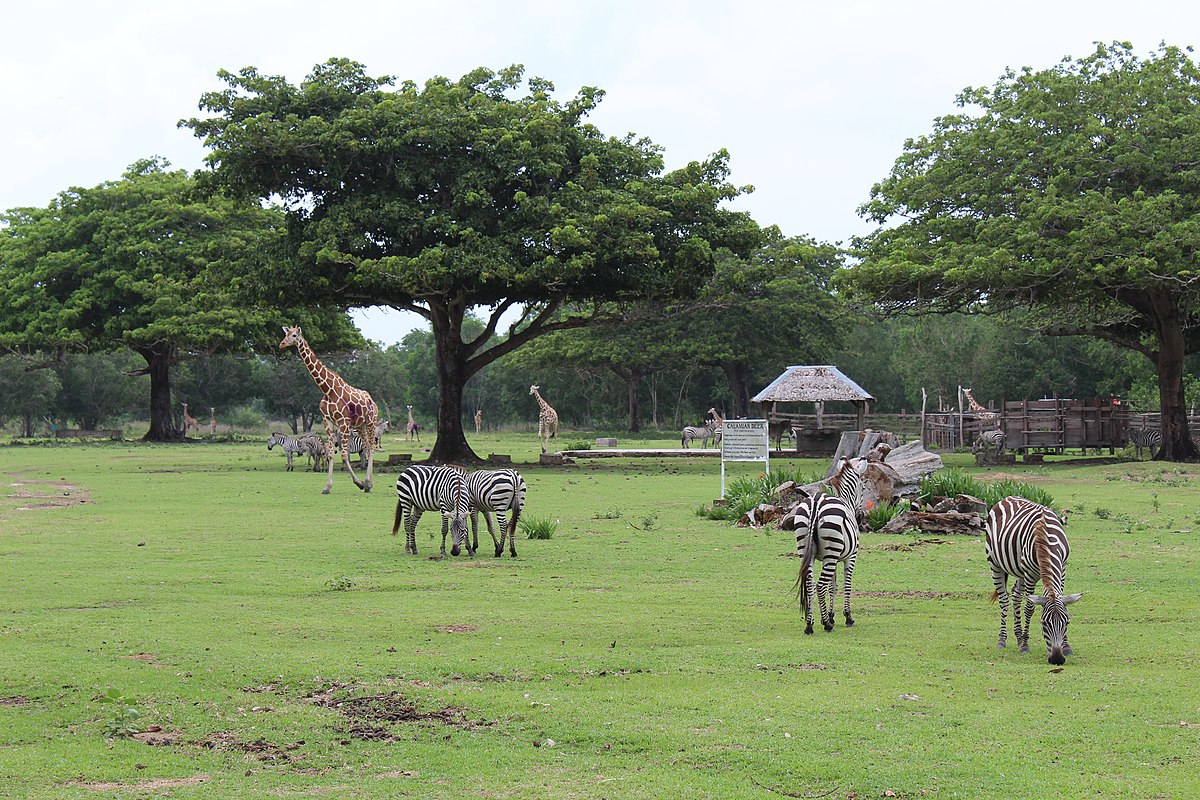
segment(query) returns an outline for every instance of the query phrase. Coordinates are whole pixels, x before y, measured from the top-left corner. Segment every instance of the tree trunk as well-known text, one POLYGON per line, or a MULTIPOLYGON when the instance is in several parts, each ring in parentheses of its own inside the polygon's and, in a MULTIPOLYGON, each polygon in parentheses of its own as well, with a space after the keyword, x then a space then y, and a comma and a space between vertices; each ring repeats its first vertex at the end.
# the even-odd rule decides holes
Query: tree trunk
POLYGON ((29 413, 21 413, 22 437, 25 438, 32 438, 33 434, 33 416, 29 413))
POLYGON ((640 412, 639 391, 644 371, 635 367, 627 369, 615 364, 610 364, 610 369, 624 381, 627 388, 629 419, 629 432, 634 433, 640 432, 640 412))
POLYGON ((184 438, 173 423, 171 399, 170 370, 174 354, 173 348, 168 345, 159 345, 136 351, 147 361, 147 373, 150 377, 150 428, 142 438, 146 441, 179 441, 184 438))
POLYGON ((461 337, 461 322, 465 310, 457 307, 446 310, 432 304, 431 325, 434 336, 435 364, 438 378, 439 398, 436 440, 428 461, 435 464, 449 464, 478 463, 482 461, 467 442, 463 425, 463 400, 466 383, 470 376, 466 370, 467 351, 461 337))
POLYGON ((727 378, 732 394, 734 407, 732 417, 745 418, 749 416, 749 402, 750 394, 749 389, 750 367, 746 362, 736 361, 722 362, 721 366, 727 378))
POLYGON ((1177 310, 1160 317, 1158 328, 1159 347, 1155 364, 1158 378, 1160 397, 1162 445, 1154 459, 1175 462, 1198 460, 1200 456, 1191 438, 1188 424, 1183 377, 1186 349, 1182 327, 1177 310))

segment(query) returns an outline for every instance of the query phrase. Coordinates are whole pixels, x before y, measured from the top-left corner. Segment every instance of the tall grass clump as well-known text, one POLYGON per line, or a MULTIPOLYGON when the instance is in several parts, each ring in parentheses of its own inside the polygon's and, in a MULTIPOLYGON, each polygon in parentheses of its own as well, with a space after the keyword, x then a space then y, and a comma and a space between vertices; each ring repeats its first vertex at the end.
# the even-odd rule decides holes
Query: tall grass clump
POLYGON ((519 521, 519 529, 526 534, 526 538, 530 539, 543 540, 551 539, 558 526, 558 521, 548 517, 526 516, 519 521))
POLYGON ((946 468, 921 479, 920 500, 922 504, 928 504, 933 497, 953 497, 960 494, 970 495, 983 501, 989 508, 1007 496, 1018 496, 1046 506, 1053 505, 1053 497, 1046 490, 1028 483, 1012 479, 1006 479, 994 482, 982 482, 967 474, 960 468, 946 468))
POLYGON ((750 476, 739 477, 728 483, 723 498, 726 505, 709 507, 703 505, 696 510, 697 515, 714 520, 736 521, 760 504, 773 502, 777 499, 774 493, 775 488, 790 480, 800 486, 822 480, 823 475, 809 472, 798 467, 790 470, 781 470, 750 476))

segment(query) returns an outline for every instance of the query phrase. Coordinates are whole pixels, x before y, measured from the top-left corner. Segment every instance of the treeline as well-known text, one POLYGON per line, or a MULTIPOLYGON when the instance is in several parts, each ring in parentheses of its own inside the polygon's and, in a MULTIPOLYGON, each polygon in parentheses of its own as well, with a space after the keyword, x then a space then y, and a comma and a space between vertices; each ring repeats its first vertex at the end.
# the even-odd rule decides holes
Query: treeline
MULTIPOLYGON (((790 358, 783 352, 742 355, 753 368, 747 380, 755 393, 793 363, 830 363, 841 369, 877 398, 876 412, 919 410, 924 388, 930 409, 954 403, 958 386, 969 386, 980 400, 993 404, 1004 398, 1120 396, 1141 409, 1156 408, 1157 390, 1152 367, 1145 358, 1089 338, 1041 336, 1010 319, 949 315, 845 324, 840 348, 814 358, 790 358)), ((473 431, 473 410, 482 408, 485 428, 533 426, 537 409, 528 388, 537 383, 567 428, 610 431, 647 430, 673 431, 699 421, 711 405, 732 416, 736 390, 723 366, 694 359, 685 340, 658 350, 661 361, 644 365, 632 391, 627 362, 577 350, 569 340, 550 337, 485 367, 466 383, 464 424, 473 431)), ((0 357, 0 421, 10 433, 22 436, 47 436, 52 426, 93 430, 144 420, 148 377, 136 374, 143 365, 136 353, 68 354, 47 368, 32 370, 29 358, 0 357)), ((173 368, 173 413, 182 431, 182 402, 206 432, 212 407, 221 428, 253 429, 280 420, 297 431, 320 428, 317 387, 297 359, 223 355, 186 361, 173 368)), ((431 332, 414 329, 399 344, 383 348, 376 343, 347 354, 327 356, 327 363, 354 384, 370 390, 387 418, 400 427, 407 419, 407 405, 424 428, 433 430, 439 404, 431 332)), ((1189 378, 1188 401, 1195 406, 1200 386, 1189 378)), ((472 319, 464 334, 477 335, 483 324, 472 319)))

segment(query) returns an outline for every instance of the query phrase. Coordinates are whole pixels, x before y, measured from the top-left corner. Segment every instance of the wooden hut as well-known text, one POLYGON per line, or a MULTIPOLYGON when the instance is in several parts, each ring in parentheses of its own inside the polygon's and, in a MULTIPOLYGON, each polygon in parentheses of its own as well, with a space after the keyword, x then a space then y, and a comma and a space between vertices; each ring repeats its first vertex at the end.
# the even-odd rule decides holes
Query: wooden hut
POLYGON ((827 402, 850 403, 855 409, 853 430, 864 430, 870 403, 876 399, 835 367, 828 365, 792 366, 752 398, 751 402, 761 404, 768 419, 795 419, 796 451, 817 454, 832 453, 836 448, 841 432, 850 426, 828 427, 824 407, 827 402), (795 412, 788 413, 780 410, 778 404, 813 404, 815 416, 811 418, 795 412))

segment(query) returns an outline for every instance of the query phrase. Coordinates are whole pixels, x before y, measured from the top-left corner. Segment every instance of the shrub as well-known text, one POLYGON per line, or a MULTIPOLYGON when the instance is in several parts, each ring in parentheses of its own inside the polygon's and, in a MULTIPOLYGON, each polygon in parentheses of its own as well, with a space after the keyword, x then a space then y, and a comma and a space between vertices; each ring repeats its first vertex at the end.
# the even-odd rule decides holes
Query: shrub
POLYGON ((932 497, 944 496, 951 497, 961 494, 971 495, 983 501, 989 508, 1007 496, 1018 496, 1046 506, 1053 505, 1053 497, 1043 489, 1024 482, 1008 479, 990 483, 981 482, 968 475, 961 468, 948 468, 924 477, 921 482, 920 497, 922 504, 928 503, 932 497))
POLYGON ((901 499, 893 503, 878 502, 869 507, 866 514, 866 526, 873 531, 879 531, 895 517, 909 510, 911 504, 906 500, 901 499))
POLYGON ((701 506, 695 511, 698 516, 714 520, 735 521, 759 505, 776 501, 773 489, 789 480, 799 485, 805 485, 821 480, 824 476, 806 472, 797 467, 790 470, 776 471, 751 477, 739 477, 728 483, 724 495, 725 505, 711 507, 701 506))

